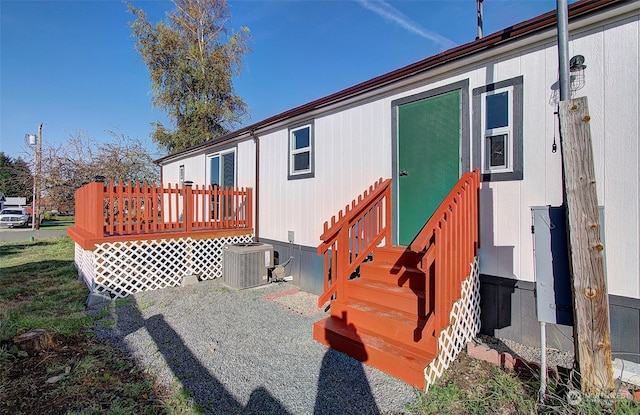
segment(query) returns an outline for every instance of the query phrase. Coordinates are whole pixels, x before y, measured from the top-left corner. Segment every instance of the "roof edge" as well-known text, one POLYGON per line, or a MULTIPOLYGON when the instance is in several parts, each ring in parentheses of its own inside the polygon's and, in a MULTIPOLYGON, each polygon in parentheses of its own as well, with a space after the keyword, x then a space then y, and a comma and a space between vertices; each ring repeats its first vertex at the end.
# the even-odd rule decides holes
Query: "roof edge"
MULTIPOLYGON (((509 42, 546 30, 556 25, 556 11, 552 10, 546 13, 493 33, 481 38, 453 48, 384 74, 318 99, 267 118, 219 137, 177 152, 154 161, 157 165, 161 165, 173 159, 183 157, 213 145, 222 144, 236 139, 242 135, 251 134, 257 130, 299 115, 336 103, 354 96, 453 61, 477 53, 488 50, 509 42)), ((631 0, 582 0, 568 6, 569 21, 575 19, 589 15, 611 7, 631 2, 631 0)))

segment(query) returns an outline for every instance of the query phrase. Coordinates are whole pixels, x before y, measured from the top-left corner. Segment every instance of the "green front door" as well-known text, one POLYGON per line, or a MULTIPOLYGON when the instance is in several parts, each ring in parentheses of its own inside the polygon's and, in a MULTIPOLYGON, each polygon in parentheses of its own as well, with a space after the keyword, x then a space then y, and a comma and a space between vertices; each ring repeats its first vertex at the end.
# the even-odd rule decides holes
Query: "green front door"
POLYGON ((455 90, 398 106, 398 176, 397 180, 398 196, 398 241, 400 245, 409 245, 459 179, 460 175, 461 90, 455 90))

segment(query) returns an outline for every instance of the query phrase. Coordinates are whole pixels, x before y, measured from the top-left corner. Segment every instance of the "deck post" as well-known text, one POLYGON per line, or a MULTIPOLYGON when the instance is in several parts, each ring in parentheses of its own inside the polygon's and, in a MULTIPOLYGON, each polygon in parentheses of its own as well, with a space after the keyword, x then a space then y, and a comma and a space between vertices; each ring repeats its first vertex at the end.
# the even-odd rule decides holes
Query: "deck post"
POLYGON ((104 214, 103 210, 104 196, 104 189, 105 183, 101 182, 93 182, 86 185, 89 189, 89 199, 84 201, 89 205, 87 210, 90 212, 87 219, 88 219, 89 229, 87 229, 92 235, 99 238, 104 236, 104 214))
POLYGON ((193 223, 193 195, 192 188, 193 182, 189 181, 185 181, 183 187, 183 216, 185 227, 185 232, 191 232, 193 223))

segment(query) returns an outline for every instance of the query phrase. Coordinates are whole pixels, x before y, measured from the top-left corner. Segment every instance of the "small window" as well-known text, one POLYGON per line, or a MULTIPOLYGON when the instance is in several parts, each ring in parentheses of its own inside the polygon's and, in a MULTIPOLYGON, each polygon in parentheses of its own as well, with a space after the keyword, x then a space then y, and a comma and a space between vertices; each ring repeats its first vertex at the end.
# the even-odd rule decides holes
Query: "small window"
POLYGON ((185 167, 184 165, 180 165, 179 168, 179 182, 180 186, 182 186, 185 180, 185 167))
POLYGON ((509 172, 513 171, 512 162, 513 158, 510 152, 514 146, 509 142, 513 137, 512 129, 513 125, 512 116, 512 105, 513 87, 506 87, 508 88, 482 94, 484 100, 483 104, 484 122, 484 134, 483 153, 485 157, 483 168, 483 173, 509 172))
POLYGON ((496 181, 521 180, 523 176, 523 137, 522 108, 523 104, 522 89, 522 76, 482 87, 473 90, 473 106, 474 120, 473 124, 474 136, 474 164, 481 169, 483 181, 496 181))
POLYGON ((288 179, 294 179, 308 178, 314 176, 313 156, 313 126, 310 122, 309 123, 294 127, 289 130, 289 172, 288 179))

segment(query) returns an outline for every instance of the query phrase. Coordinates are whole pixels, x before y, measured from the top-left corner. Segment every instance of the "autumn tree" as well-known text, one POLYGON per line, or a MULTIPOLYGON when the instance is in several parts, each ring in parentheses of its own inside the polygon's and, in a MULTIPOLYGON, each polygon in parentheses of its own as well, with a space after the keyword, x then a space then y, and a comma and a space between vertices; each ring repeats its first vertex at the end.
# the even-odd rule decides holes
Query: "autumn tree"
POLYGON ((169 152, 175 152, 223 135, 238 125, 247 115, 246 103, 234 92, 232 78, 240 73, 242 56, 249 50, 247 44, 250 37, 248 28, 242 27, 237 32, 226 28, 230 15, 226 0, 174 0, 175 9, 167 14, 167 19, 154 25, 148 21, 144 11, 128 4, 129 12, 137 18, 130 24, 137 49, 150 72, 154 105, 166 113, 175 124, 175 129, 168 128, 158 122, 154 123, 155 129, 152 135, 154 141, 169 152))
POLYGON ((97 176, 103 176, 105 181, 124 182, 157 182, 159 178, 158 168, 154 164, 152 155, 141 140, 133 138, 116 131, 106 132, 111 136, 111 140, 107 142, 99 142, 84 131, 80 130, 72 133, 65 144, 61 144, 43 149, 42 167, 43 171, 42 191, 50 208, 72 209, 75 192, 82 184, 94 181, 97 176))
POLYGON ((9 197, 25 197, 30 204, 33 195, 33 176, 29 167, 28 163, 21 158, 14 159, 8 156, 4 152, 0 152, 0 192, 9 197))

